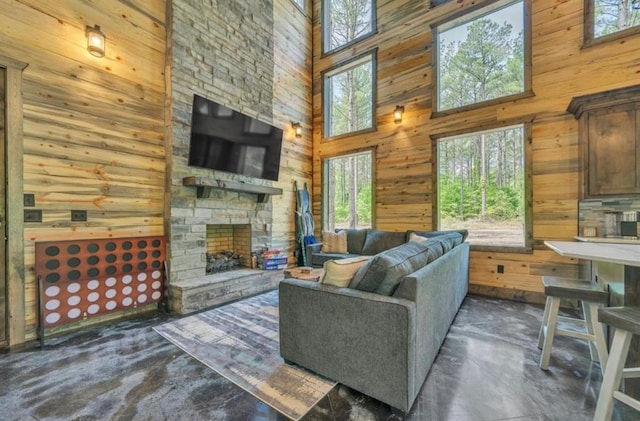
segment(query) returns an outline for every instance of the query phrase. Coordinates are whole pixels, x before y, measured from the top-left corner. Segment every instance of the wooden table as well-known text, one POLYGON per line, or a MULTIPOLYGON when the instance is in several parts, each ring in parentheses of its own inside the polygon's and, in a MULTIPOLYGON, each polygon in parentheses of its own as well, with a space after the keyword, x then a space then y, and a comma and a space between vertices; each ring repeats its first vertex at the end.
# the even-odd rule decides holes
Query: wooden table
MULTIPOLYGON (((591 277, 610 292, 610 306, 640 306, 640 244, 595 242, 545 241, 545 245, 562 256, 586 260, 591 263, 591 277), (621 265, 620 273, 623 280, 609 279, 599 276, 600 268, 602 264, 606 265, 613 264, 621 265), (618 287, 622 282, 622 288, 618 287)), ((626 366, 640 367, 640 339, 636 336, 632 341, 626 366)), ((625 379, 627 391, 632 390, 632 395, 640 398, 640 379, 625 379)))
POLYGON ((303 267, 293 267, 295 268, 284 269, 284 278, 293 278, 310 281, 317 282, 321 279, 324 273, 324 269, 319 268, 303 267))

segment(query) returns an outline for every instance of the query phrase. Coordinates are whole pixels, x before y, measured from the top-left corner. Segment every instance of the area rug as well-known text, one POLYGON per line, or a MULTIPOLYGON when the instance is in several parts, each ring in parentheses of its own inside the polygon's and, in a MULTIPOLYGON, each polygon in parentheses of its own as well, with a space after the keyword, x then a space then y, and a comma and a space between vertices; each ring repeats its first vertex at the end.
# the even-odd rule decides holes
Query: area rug
POLYGON ((298 420, 303 416, 337 384, 317 376, 300 368, 285 364, 279 354, 278 309, 278 294, 276 290, 245 299, 211 310, 189 316, 154 327, 155 331, 207 366, 281 413, 294 420, 298 420))

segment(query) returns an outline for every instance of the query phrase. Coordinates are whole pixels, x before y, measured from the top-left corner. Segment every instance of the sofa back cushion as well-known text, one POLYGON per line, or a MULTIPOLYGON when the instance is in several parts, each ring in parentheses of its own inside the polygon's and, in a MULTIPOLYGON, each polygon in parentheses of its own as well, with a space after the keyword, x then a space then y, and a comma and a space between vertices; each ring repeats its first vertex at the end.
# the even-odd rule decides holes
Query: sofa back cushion
POLYGON ((399 285, 403 277, 416 271, 463 242, 460 233, 450 233, 430 238, 422 242, 409 242, 380 253, 374 256, 357 271, 348 287, 366 291, 391 296, 399 285))
POLYGON ((362 251, 365 241, 366 236, 369 229, 345 229, 341 230, 335 230, 338 232, 345 232, 347 240, 347 252, 350 254, 355 254, 359 255, 363 254, 362 251))
POLYGON ((382 231, 371 229, 367 232, 362 251, 362 255, 374 255, 405 243, 406 236, 406 232, 396 232, 382 231))
POLYGON ((462 237, 462 243, 466 240, 468 236, 468 230, 464 229, 454 230, 430 231, 425 231, 411 230, 407 231, 407 241, 409 241, 411 234, 413 234, 428 238, 430 238, 446 234, 455 233, 459 233, 462 237))

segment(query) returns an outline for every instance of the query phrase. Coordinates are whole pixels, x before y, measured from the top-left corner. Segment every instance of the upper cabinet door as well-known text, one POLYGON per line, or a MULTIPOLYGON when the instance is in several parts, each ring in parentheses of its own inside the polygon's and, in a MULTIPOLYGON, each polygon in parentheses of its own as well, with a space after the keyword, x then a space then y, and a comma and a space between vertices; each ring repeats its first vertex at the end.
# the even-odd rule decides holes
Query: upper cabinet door
POLYGON ((588 186, 587 191, 589 196, 638 194, 638 180, 637 155, 638 155, 636 111, 634 105, 621 107, 588 112, 587 118, 587 131, 586 138, 588 153, 588 164, 586 168, 588 175, 588 186))

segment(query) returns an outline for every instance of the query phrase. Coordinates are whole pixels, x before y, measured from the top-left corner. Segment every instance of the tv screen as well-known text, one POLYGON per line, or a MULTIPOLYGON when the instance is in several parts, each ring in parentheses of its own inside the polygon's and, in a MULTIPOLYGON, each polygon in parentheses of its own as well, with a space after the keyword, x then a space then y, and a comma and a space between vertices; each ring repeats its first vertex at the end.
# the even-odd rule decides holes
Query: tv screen
POLYGON ((277 181, 279 173, 281 149, 283 130, 236 111, 195 94, 192 109, 191 132, 188 165, 233 173, 253 177, 277 181))

